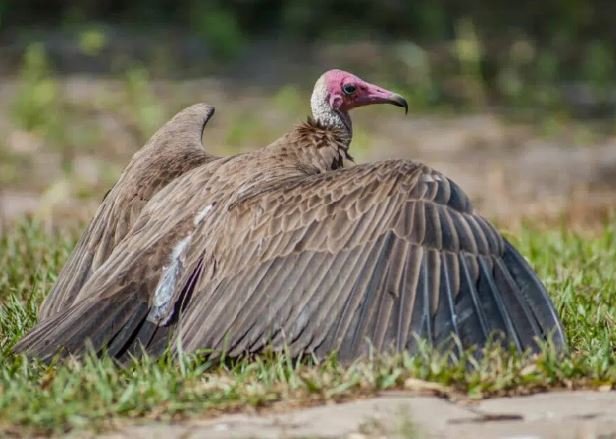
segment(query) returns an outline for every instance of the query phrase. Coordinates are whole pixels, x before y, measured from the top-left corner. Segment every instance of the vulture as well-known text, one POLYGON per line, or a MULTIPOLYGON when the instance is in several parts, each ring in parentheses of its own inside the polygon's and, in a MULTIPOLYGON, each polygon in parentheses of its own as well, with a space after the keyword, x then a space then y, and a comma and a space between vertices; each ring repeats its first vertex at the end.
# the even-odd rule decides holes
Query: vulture
POLYGON ((132 159, 112 189, 108 191, 102 202, 59 275, 51 292, 46 298, 39 310, 39 319, 45 319, 71 304, 79 291, 95 270, 103 264, 116 246, 127 234, 146 203, 161 189, 174 179, 192 169, 217 158, 205 152, 201 142, 203 129, 214 112, 214 108, 204 104, 196 104, 181 111, 158 131, 141 150, 135 153, 132 159))
MULTIPOLYGON (((271 144, 255 151, 214 160, 206 160, 169 180, 135 211, 124 204, 121 214, 122 231, 104 251, 106 257, 93 268, 78 262, 95 260, 98 251, 73 257, 78 263, 64 275, 68 285, 77 277, 75 287, 67 291, 62 283, 53 291, 64 300, 16 345, 15 350, 46 361, 91 350, 121 360, 145 354, 156 356, 166 351, 206 352, 211 356, 253 356, 266 349, 321 359, 335 352, 341 361, 350 362, 371 352, 416 352, 422 340, 442 349, 481 347, 493 339, 522 351, 535 351, 548 338, 558 350, 566 349, 565 333, 545 288, 524 258, 488 221, 475 212, 467 196, 452 180, 422 164, 401 159, 349 166, 352 131, 350 109, 373 104, 391 104, 408 110, 407 102, 398 95, 341 70, 328 70, 317 80, 311 98, 312 115, 271 144), (70 301, 63 299, 70 290, 70 301)), ((164 159, 174 164, 183 159, 171 150, 164 159)), ((163 162, 150 172, 163 173, 163 162)))

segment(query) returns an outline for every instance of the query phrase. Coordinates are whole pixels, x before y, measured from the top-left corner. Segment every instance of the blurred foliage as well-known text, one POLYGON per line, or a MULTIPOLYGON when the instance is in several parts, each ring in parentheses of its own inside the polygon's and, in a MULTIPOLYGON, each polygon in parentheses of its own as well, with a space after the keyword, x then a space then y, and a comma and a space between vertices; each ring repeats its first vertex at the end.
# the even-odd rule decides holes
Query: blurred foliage
POLYGON ((29 46, 24 55, 24 61, 20 76, 22 80, 22 86, 14 103, 14 117, 19 126, 27 130, 35 130, 40 129, 51 131, 55 129, 58 106, 59 94, 58 85, 52 75, 45 51, 41 44, 34 44, 29 46))
MULTIPOLYGON (((65 173, 32 180, 41 186, 60 177, 81 195, 113 181, 121 168, 109 164, 123 163, 175 110, 201 99, 218 99, 211 91, 219 87, 226 97, 238 97, 226 119, 230 121, 218 139, 232 153, 266 143, 307 112, 309 91, 315 77, 324 66, 346 68, 407 96, 413 112, 440 111, 496 110, 502 114, 535 124, 543 136, 556 136, 575 119, 599 119, 607 136, 616 132, 616 26, 611 22, 616 5, 607 0, 486 1, 454 0, 386 0, 380 3, 366 0, 116 0, 112 1, 82 0, 17 1, 0 0, 0 71, 17 78, 6 102, 15 130, 0 140, 0 185, 17 183, 38 152, 50 153, 65 173), (103 74, 114 85, 89 101, 87 81, 68 86, 63 75, 70 73, 103 74), (188 87, 185 96, 162 90, 176 79, 214 77, 220 84, 201 93, 188 87), (261 100, 259 111, 246 103, 261 100)), ((354 150, 360 155, 374 142, 357 127, 354 150)), ((582 129, 575 139, 577 143, 590 142, 595 127, 582 129)))
MULTIPOLYGON (((115 74, 130 70, 137 60, 146 69, 137 75, 205 75, 233 60, 258 40, 286 42, 290 51, 303 48, 302 42, 312 42, 318 51, 326 42, 368 41, 377 48, 371 53, 363 51, 340 58, 341 64, 363 63, 359 69, 406 91, 415 109, 444 106, 480 107, 493 104, 552 111, 572 106, 581 116, 616 112, 616 93, 608 92, 616 86, 616 29, 613 20, 616 4, 610 0, 521 0, 514 3, 504 0, 445 0, 441 2, 426 0, 388 0, 381 2, 365 0, 132 0, 99 1, 95 0, 12 1, 0 0, 0 36, 27 42, 45 40, 45 29, 58 29, 60 33, 73 35, 76 48, 87 57, 76 62, 90 72, 110 69, 115 74)), ((267 56, 270 45, 250 54, 249 59, 267 56)), ((50 50, 50 57, 66 63, 67 57, 50 50)), ((128 82, 139 82, 143 79, 129 77, 128 82)))
POLYGON ((614 3, 610 0, 548 0, 541 2, 522 0, 515 2, 504 0, 445 0, 438 2, 427 0, 389 0, 381 2, 366 0, 121 0, 108 1, 88 0, 52 0, 45 2, 34 0, 13 1, 9 10, 7 0, 1 0, 0 5, 8 24, 31 23, 59 25, 87 20, 102 21, 122 21, 138 27, 163 23, 181 26, 189 25, 205 33, 230 32, 229 36, 239 30, 245 35, 271 34, 307 38, 315 38, 331 35, 386 37, 419 39, 423 41, 449 39, 455 36, 460 20, 470 16, 481 34, 488 38, 521 32, 533 38, 565 45, 573 41, 598 38, 614 42, 616 38, 616 30, 613 24, 614 3))
POLYGON ((79 38, 79 46, 83 53, 92 56, 96 56, 105 46, 107 42, 107 38, 104 32, 99 29, 91 28, 87 29, 80 33, 79 38))
POLYGON ((287 85, 280 88, 278 92, 273 95, 273 105, 282 110, 289 113, 294 114, 305 112, 307 108, 307 97, 301 95, 297 87, 291 85, 287 85))
POLYGON ((409 99, 409 103, 414 110, 422 109, 439 101, 440 93, 439 86, 435 83, 431 64, 428 52, 413 42, 405 42, 397 45, 394 52, 394 57, 403 67, 407 74, 407 87, 406 95, 409 99))
POLYGON ((138 132, 136 133, 140 142, 145 142, 150 135, 164 123, 165 119, 164 108, 157 99, 153 91, 150 81, 148 71, 142 66, 134 66, 126 71, 124 79, 127 100, 123 103, 126 107, 127 112, 126 116, 133 119, 132 123, 136 128, 138 132))
POLYGON ((210 44, 216 55, 224 59, 229 58, 238 53, 244 42, 244 38, 237 19, 237 15, 228 7, 218 2, 204 1, 193 0, 190 5, 191 13, 189 23, 192 29, 199 35, 205 38, 210 44))
POLYGON ((478 105, 484 102, 483 79, 481 64, 483 56, 483 50, 475 29, 473 22, 469 19, 465 18, 460 20, 457 24, 456 29, 456 36, 454 48, 454 52, 459 63, 462 77, 465 79, 470 102, 478 105))
POLYGON ((596 87, 601 88, 613 81, 615 76, 615 66, 614 57, 612 52, 606 43, 595 40, 589 44, 585 54, 583 65, 584 73, 584 77, 593 83, 596 87))
MULTIPOLYGON (((14 128, 5 139, 0 140, 0 186, 24 183, 23 173, 36 166, 39 153, 44 157, 39 160, 50 162, 44 166, 48 174, 44 179, 35 179, 26 183, 44 191, 44 197, 57 198, 66 197, 68 192, 77 197, 88 197, 101 186, 106 187, 118 178, 119 170, 113 161, 107 162, 97 159, 103 145, 111 156, 118 155, 107 142, 113 143, 115 137, 103 135, 101 124, 107 123, 126 134, 131 144, 142 145, 165 120, 169 115, 156 95, 148 70, 141 65, 135 64, 119 74, 118 90, 107 92, 91 100, 71 94, 54 69, 44 45, 40 43, 31 43, 25 50, 15 89, 8 106, 10 119, 14 128)), ((93 30, 85 30, 78 41, 83 52, 93 56, 105 46, 104 33, 93 30)))

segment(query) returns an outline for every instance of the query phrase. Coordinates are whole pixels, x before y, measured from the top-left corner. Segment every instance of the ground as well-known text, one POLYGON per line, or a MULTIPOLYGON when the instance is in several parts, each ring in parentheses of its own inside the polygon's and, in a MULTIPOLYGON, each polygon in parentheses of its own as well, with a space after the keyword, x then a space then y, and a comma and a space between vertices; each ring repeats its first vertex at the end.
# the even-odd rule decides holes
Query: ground
POLYGON ((392 437, 401 439, 438 438, 479 439, 485 438, 572 439, 616 438, 616 397, 615 393, 581 391, 577 392, 558 392, 511 398, 498 398, 476 401, 448 401, 441 398, 388 392, 376 397, 332 405, 321 406, 281 413, 223 415, 209 420, 198 420, 177 424, 155 423, 127 426, 113 433, 103 434, 100 439, 136 439, 174 437, 219 439, 228 438, 337 438, 360 439, 392 437))

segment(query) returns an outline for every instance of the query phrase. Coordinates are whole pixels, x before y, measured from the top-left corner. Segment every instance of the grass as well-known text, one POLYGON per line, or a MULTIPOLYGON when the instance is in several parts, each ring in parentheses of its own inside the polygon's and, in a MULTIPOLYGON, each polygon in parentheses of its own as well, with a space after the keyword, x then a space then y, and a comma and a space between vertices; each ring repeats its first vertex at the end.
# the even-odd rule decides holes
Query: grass
POLYGON ((22 222, 0 232, 0 396, 0 435, 12 433, 18 435, 62 433, 75 429, 106 429, 135 418, 174 420, 248 408, 289 407, 370 395, 381 390, 415 388, 422 380, 438 383, 439 393, 452 397, 462 396, 475 398, 508 394, 523 394, 557 388, 588 388, 611 389, 616 385, 616 329, 616 221, 612 220, 600 230, 587 233, 571 232, 566 227, 544 230, 527 225, 510 237, 524 254, 528 256, 547 285, 565 325, 571 348, 564 357, 557 357, 547 345, 542 354, 532 357, 492 347, 480 361, 467 352, 454 362, 449 356, 432 352, 427 347, 415 356, 402 355, 368 360, 344 367, 333 357, 316 366, 310 360, 292 361, 284 355, 265 355, 252 361, 210 363, 197 355, 183 355, 176 361, 167 356, 157 360, 145 358, 121 368, 107 358, 98 359, 94 357, 47 366, 11 353, 11 348, 24 332, 34 324, 37 307, 52 284, 75 239, 75 233, 47 230, 34 222, 22 222))

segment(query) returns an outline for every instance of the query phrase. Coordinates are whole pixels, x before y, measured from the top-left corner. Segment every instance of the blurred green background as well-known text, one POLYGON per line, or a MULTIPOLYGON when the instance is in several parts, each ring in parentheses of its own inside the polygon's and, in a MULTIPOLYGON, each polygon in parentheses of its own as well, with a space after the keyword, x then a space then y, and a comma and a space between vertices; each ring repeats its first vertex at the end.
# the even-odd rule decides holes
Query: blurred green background
POLYGON ((616 47, 615 4, 607 0, 491 1, 469 0, 428 1, 306 0, 274 1, 224 0, 94 0, 72 1, 0 0, 0 222, 30 211, 44 217, 87 216, 84 206, 95 205, 132 155, 163 122, 181 108, 201 100, 217 106, 219 113, 204 137, 207 147, 219 153, 235 153, 265 145, 307 114, 309 93, 316 77, 326 68, 341 67, 407 95, 413 111, 407 119, 390 110, 370 109, 358 113, 353 149, 359 161, 391 157, 420 159, 452 175, 491 216, 510 218, 512 205, 520 216, 544 214, 548 204, 551 215, 592 198, 602 212, 612 204, 616 186, 616 47))
MULTIPOLYGON (((388 80, 412 91, 414 105, 420 107, 442 104, 502 104, 519 106, 530 105, 550 108, 568 104, 586 116, 613 110, 615 98, 606 93, 615 79, 616 27, 614 23, 615 4, 607 0, 489 1, 467 0, 430 1, 304 0, 277 1, 223 0, 134 0, 130 1, 96 0, 72 1, 0 0, 0 30, 2 38, 2 70, 7 73, 15 70, 24 60, 24 50, 39 41, 58 72, 119 73, 139 62, 154 76, 179 78, 223 73, 248 80, 253 69, 235 70, 238 61, 252 54, 257 58, 271 53, 269 49, 286 47, 289 61, 312 61, 319 56, 313 52, 324 44, 345 44, 351 41, 369 41, 377 46, 372 52, 350 48, 341 61, 353 61, 364 67, 375 69, 388 80), (580 88, 578 81, 585 82, 588 88, 580 88)), ((269 61, 271 74, 275 75, 279 59, 269 61)), ((319 69, 308 68, 305 76, 312 77, 319 69)), ((289 70, 282 67, 279 77, 289 70)))

